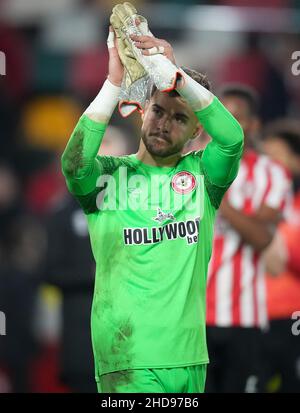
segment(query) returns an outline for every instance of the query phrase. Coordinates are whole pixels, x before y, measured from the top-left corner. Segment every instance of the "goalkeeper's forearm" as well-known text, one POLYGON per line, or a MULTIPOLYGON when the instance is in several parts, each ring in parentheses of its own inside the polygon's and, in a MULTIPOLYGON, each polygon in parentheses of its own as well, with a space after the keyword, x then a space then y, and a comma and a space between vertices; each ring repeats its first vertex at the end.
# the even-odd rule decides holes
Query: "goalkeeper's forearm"
POLYGON ((243 131, 240 125, 237 121, 218 99, 215 95, 193 79, 182 70, 181 69, 184 79, 183 86, 179 86, 176 90, 189 104, 195 113, 199 121, 206 131, 216 143, 224 147, 239 146, 243 146, 243 131))
POLYGON ((238 122, 217 98, 213 94, 182 71, 185 81, 182 87, 177 88, 178 93, 188 102, 194 111, 200 123, 213 140, 207 146, 203 154, 202 159, 203 166, 212 183, 219 186, 224 186, 233 181, 237 174, 240 160, 243 150, 244 137, 242 128, 238 122))
POLYGON ((114 85, 108 80, 106 80, 98 95, 85 111, 79 120, 74 130, 62 155, 61 161, 63 174, 66 178, 68 188, 73 194, 83 195, 88 193, 94 189, 98 178, 101 172, 101 162, 96 158, 109 120, 118 102, 118 97, 120 88, 114 85))

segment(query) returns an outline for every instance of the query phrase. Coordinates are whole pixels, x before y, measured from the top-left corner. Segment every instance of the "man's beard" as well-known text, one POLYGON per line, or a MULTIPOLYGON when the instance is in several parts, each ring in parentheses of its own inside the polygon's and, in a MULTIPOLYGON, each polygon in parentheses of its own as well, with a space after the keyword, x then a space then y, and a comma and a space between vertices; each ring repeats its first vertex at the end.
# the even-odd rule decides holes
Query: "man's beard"
POLYGON ((173 145, 171 141, 168 137, 161 134, 152 134, 147 136, 145 133, 142 133, 142 139, 145 146, 147 150, 152 156, 156 156, 165 158, 180 152, 182 151, 182 144, 173 145))

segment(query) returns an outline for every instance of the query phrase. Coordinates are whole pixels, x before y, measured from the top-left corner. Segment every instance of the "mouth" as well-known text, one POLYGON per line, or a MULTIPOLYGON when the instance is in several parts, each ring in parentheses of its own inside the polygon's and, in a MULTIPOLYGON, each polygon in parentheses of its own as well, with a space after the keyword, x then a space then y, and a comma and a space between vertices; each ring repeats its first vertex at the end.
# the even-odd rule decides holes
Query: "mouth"
POLYGON ((168 139, 167 137, 155 134, 154 134, 152 135, 151 136, 151 137, 156 139, 157 141, 166 143, 170 143, 169 137, 168 139))

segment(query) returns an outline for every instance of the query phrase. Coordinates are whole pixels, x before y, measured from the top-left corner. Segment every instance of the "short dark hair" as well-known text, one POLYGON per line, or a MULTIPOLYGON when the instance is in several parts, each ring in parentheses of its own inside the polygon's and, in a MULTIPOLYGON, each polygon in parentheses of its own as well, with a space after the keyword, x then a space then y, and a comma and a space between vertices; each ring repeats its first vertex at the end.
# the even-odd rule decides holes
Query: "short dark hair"
POLYGON ((286 143, 294 153, 300 156, 300 121, 293 119, 286 118, 284 119, 278 119, 266 125, 263 132, 263 139, 266 140, 271 137, 277 137, 281 139, 286 142, 286 143))
POLYGON ((231 84, 226 84, 219 90, 218 94, 221 99, 227 97, 236 97, 245 101, 248 105, 250 114, 254 116, 258 114, 259 111, 260 101, 258 93, 252 88, 246 85, 237 83, 231 84))
MULTIPOLYGON (((182 70, 194 80, 208 90, 211 90, 211 84, 206 75, 189 68, 183 67, 181 67, 182 70)), ((157 88, 154 83, 151 88, 150 97, 152 97, 157 90, 157 88)), ((168 93, 173 97, 180 96, 178 92, 176 90, 174 90, 168 93)))

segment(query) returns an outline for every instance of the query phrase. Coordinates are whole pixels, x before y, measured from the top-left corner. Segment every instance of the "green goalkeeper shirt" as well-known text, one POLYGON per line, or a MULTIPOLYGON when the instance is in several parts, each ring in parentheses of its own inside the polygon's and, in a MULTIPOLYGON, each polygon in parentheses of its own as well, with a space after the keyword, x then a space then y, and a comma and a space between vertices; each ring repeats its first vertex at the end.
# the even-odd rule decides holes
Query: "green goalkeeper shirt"
POLYGON ((182 156, 175 167, 157 167, 144 164, 134 155, 115 157, 97 155, 107 125, 93 121, 83 114, 76 127, 62 156, 62 167, 69 190, 79 201, 87 217, 92 250, 96 264, 96 276, 91 319, 93 348, 95 360, 96 380, 104 373, 139 368, 168 368, 208 363, 205 329, 205 297, 207 268, 211 256, 214 220, 223 195, 236 176, 243 148, 243 133, 239 124, 215 97, 210 106, 196 113, 199 120, 212 139, 204 151, 192 152, 182 156))

